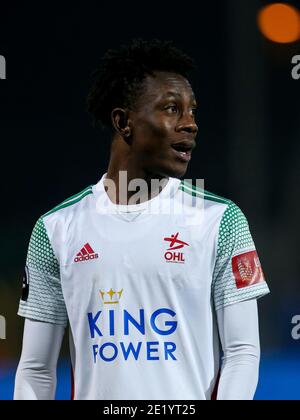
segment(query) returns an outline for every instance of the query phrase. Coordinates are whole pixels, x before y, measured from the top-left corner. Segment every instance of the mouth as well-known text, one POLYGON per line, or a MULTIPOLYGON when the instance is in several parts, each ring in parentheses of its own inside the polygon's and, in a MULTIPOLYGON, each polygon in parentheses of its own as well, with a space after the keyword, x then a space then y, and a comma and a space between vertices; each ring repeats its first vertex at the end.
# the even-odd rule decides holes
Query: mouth
POLYGON ((194 142, 186 141, 180 141, 182 142, 175 143, 171 145, 173 151, 178 158, 185 162, 189 162, 191 158, 192 150, 194 149, 195 145, 195 143, 194 142))

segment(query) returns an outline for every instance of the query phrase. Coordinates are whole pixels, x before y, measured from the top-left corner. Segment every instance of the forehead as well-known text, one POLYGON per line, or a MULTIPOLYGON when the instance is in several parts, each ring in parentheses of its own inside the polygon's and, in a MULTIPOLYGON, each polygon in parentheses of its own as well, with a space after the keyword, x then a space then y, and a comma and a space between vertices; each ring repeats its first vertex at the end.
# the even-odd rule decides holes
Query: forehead
POLYGON ((165 96, 178 95, 185 98, 190 99, 194 99, 194 93, 192 88, 188 80, 182 76, 176 73, 166 72, 154 72, 154 76, 150 75, 147 75, 144 81, 144 87, 142 96, 147 100, 151 100, 159 99, 165 96))

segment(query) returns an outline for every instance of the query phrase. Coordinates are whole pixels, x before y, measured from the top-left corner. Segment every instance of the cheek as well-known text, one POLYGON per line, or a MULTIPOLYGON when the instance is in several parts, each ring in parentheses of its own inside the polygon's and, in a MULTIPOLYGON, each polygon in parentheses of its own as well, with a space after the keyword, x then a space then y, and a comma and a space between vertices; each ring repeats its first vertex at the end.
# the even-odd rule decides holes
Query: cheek
POLYGON ((140 151, 151 152, 158 152, 165 144, 167 147, 170 141, 171 124, 166 121, 154 122, 149 121, 145 122, 138 124, 135 131, 136 145, 140 151))

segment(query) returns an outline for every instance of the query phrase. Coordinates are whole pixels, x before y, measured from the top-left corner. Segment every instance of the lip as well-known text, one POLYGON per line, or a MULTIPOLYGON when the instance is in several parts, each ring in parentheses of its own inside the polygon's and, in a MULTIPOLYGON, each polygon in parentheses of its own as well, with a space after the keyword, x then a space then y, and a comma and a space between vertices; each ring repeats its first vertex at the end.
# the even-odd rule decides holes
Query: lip
POLYGON ((171 144, 171 147, 177 158, 186 163, 190 161, 191 159, 192 152, 196 145, 194 140, 188 139, 186 138, 171 144), (177 149, 172 146, 183 146, 184 151, 176 150, 177 149))
POLYGON ((173 151, 177 158, 178 158, 182 161, 186 163, 190 161, 191 159, 191 152, 190 150, 185 152, 181 152, 177 151, 176 150, 172 148, 173 151))

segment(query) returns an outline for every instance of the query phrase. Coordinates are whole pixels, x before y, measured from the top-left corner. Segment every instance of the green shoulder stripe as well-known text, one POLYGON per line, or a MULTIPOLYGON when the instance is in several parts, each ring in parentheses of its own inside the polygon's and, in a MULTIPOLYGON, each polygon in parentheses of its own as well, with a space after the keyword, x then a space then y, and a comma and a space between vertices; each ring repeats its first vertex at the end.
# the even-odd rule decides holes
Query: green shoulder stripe
POLYGON ((43 217, 47 216, 59 210, 74 204, 78 202, 86 196, 90 194, 92 194, 92 185, 86 188, 82 191, 74 195, 63 201, 63 202, 56 206, 51 210, 42 216, 43 217))
POLYGON ((201 188, 197 187, 186 181, 182 181, 179 187, 182 191, 187 193, 193 196, 200 197, 201 197, 210 201, 213 201, 225 204, 230 204, 231 202, 232 201, 223 197, 207 191, 201 188))
POLYGON ((94 185, 90 185, 80 192, 68 198, 61 203, 62 204, 74 199, 86 192, 86 191, 91 190, 91 189, 93 186, 94 185))

